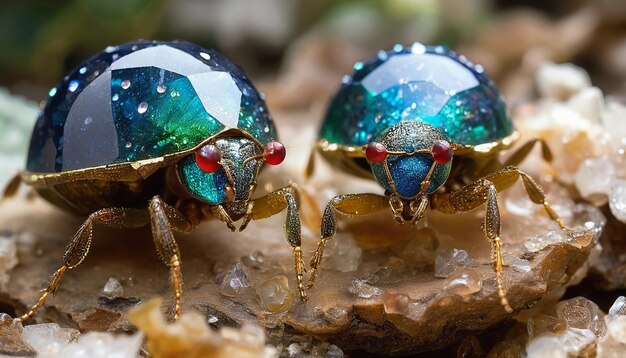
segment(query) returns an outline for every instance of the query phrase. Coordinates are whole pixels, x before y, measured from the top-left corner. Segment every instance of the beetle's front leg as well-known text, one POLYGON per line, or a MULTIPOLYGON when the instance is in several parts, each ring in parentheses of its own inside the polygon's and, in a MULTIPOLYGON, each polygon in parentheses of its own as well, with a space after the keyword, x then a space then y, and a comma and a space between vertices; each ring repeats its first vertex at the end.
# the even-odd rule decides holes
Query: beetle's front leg
POLYGON ((340 195, 333 198, 327 205, 323 214, 321 226, 321 238, 318 244, 315 252, 310 264, 311 270, 311 275, 307 284, 307 288, 311 288, 314 284, 321 262, 325 245, 328 240, 332 239, 336 231, 336 220, 335 213, 337 212, 348 216, 357 215, 366 215, 389 208, 389 198, 375 194, 349 194, 347 195, 340 195))
POLYGON ((286 239, 293 249, 295 262, 294 267, 296 274, 297 284, 300 296, 304 302, 307 298, 304 288, 303 279, 304 267, 302 258, 301 243, 301 225, 298 208, 295 197, 297 190, 293 184, 284 188, 272 192, 261 198, 253 200, 253 204, 251 208, 251 215, 252 219, 257 220, 269 217, 277 214, 286 209, 287 211, 285 230, 286 239))

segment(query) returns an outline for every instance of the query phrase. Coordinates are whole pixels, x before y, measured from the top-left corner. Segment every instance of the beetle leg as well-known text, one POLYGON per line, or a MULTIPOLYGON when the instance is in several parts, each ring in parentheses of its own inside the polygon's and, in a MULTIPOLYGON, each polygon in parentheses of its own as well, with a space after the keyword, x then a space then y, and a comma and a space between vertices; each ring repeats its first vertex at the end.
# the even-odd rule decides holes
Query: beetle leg
POLYGON ((287 241, 292 247, 294 254, 294 269, 296 273, 297 284, 301 300, 305 301, 307 299, 304 287, 303 279, 304 267, 301 248, 301 225, 298 208, 295 196, 297 195, 297 189, 294 184, 283 188, 279 189, 260 198, 253 200, 254 204, 252 210, 252 219, 257 220, 269 217, 277 214, 286 209, 287 211, 285 229, 285 233, 287 241))
POLYGON ((97 211, 91 214, 85 221, 76 233, 68 245, 63 257, 63 264, 51 277, 45 289, 36 304, 32 306, 28 312, 17 318, 21 323, 33 315, 35 311, 43 305, 50 294, 54 295, 61 282, 64 274, 67 269, 72 269, 80 265, 87 255, 91 244, 93 233, 93 224, 96 223, 116 228, 133 227, 142 227, 149 221, 145 211, 146 210, 121 208, 105 208, 97 211))
POLYGON ((487 207, 487 212, 484 226, 485 234, 491 243, 499 295, 503 305, 509 312, 510 306, 505 305, 506 299, 503 292, 500 274, 502 270, 501 244, 500 237, 500 215, 497 200, 497 193, 508 188, 521 178, 529 198, 535 203, 542 205, 550 218, 558 224, 561 229, 569 233, 571 229, 567 227, 549 204, 541 187, 526 173, 513 166, 509 166, 501 170, 451 193, 434 194, 431 200, 433 208, 446 213, 467 212, 485 203, 487 207))
POLYGON ((313 257, 310 263, 311 271, 311 275, 307 284, 307 288, 311 288, 314 284, 321 262, 325 245, 328 240, 332 239, 336 231, 336 218, 335 213, 339 213, 350 216, 355 215, 366 215, 389 208, 389 198, 375 194, 349 194, 347 195, 340 195, 333 198, 327 205, 322 216, 321 229, 321 238, 319 241, 313 257))
POLYGON ((174 310, 174 320, 178 320, 180 313, 183 288, 183 283, 181 269, 181 255, 173 233, 173 229, 182 232, 190 232, 193 228, 192 224, 187 220, 175 209, 167 204, 157 195, 150 200, 149 207, 152 234, 159 256, 166 265, 170 267, 170 276, 171 282, 174 292, 175 303, 174 310))
POLYGON ((532 138, 523 145, 517 149, 513 153, 506 161, 503 166, 516 166, 520 163, 529 155, 530 151, 534 148, 536 144, 540 144, 543 159, 548 162, 552 161, 553 157, 552 153, 548 145, 544 139, 538 138, 532 138))
POLYGON ((21 175, 17 174, 8 182, 8 183, 4 189, 0 201, 13 197, 18 191, 22 183, 21 175))

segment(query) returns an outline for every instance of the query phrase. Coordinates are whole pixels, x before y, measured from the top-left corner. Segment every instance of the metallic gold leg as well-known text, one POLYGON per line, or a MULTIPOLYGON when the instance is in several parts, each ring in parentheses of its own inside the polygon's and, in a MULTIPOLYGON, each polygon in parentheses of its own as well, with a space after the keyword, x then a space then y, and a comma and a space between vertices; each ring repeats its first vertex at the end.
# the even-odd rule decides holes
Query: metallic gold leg
POLYGON ((52 275, 47 286, 44 290, 37 303, 33 305, 29 311, 16 319, 20 322, 23 322, 32 316, 39 308, 43 306, 47 298, 50 293, 54 294, 59 286, 64 274, 68 267, 65 265, 63 265, 52 275))
POLYGON ((181 257, 178 245, 173 234, 173 222, 179 224, 174 227, 179 231, 186 232, 191 229, 191 224, 185 222, 184 217, 173 208, 162 201, 159 195, 150 200, 149 209, 153 239, 155 243, 158 253, 163 262, 170 268, 170 275, 172 288, 174 292, 174 321, 178 320, 180 316, 183 287, 183 282, 181 270, 181 257))
POLYGON ((52 275, 46 288, 36 304, 26 313, 18 318, 19 322, 23 322, 34 314, 36 310, 42 307, 50 293, 54 295, 67 269, 72 269, 80 265, 87 255, 90 248, 93 235, 93 224, 96 223, 118 228, 127 227, 139 227, 144 225, 147 221, 147 216, 144 210, 119 208, 107 208, 96 211, 89 216, 81 226, 68 245, 63 257, 63 265, 52 275))
POLYGON ((324 247, 327 241, 334 237, 336 230, 336 220, 335 213, 337 212, 346 215, 368 215, 378 211, 387 209, 389 206, 389 198, 374 194, 350 194, 348 195, 340 195, 333 198, 327 205, 323 214, 321 226, 321 237, 313 257, 310 263, 311 273, 307 284, 307 288, 312 288, 316 279, 322 259, 324 247))
POLYGON ((298 287, 301 300, 306 302, 307 298, 303 282, 304 266, 302 262, 301 239, 301 223, 296 199, 297 191, 294 185, 291 185, 275 191, 261 198, 255 199, 251 215, 252 219, 257 220, 273 216, 287 209, 285 228, 286 239, 293 249, 295 262, 294 267, 298 287))
POLYGON ((487 204, 487 213, 484 226, 486 236, 492 244, 493 260, 499 294, 503 307, 510 313, 511 308, 506 299, 502 285, 501 275, 503 264, 501 254, 500 225, 500 215, 497 200, 497 192, 507 189, 521 178, 528 196, 532 202, 543 206, 550 218, 558 224, 561 229, 567 232, 573 231, 566 226, 546 200, 545 194, 540 186, 526 173, 513 166, 509 166, 501 170, 451 193, 434 194, 432 199, 433 207, 438 210, 446 213, 467 212, 477 207, 483 203, 487 204))

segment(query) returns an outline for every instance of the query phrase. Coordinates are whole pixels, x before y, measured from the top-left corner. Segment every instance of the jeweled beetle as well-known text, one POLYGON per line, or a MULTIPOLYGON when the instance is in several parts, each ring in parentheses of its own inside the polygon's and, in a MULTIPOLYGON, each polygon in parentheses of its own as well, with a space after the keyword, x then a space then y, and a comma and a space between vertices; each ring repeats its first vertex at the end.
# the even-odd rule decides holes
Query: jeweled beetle
POLYGON ((61 267, 53 275, 38 302, 18 320, 24 321, 43 305, 47 296, 56 291, 66 270, 78 267, 89 251, 94 223, 121 228, 150 225, 159 256, 169 266, 175 301, 173 319, 179 318, 182 292, 181 256, 172 231, 188 232, 205 219, 213 216, 226 223, 235 232, 234 222, 241 219, 240 232, 253 219, 262 219, 287 210, 286 237, 294 252, 296 276, 301 298, 306 298, 302 282, 303 265, 300 244, 300 222, 293 184, 257 199, 251 199, 263 163, 278 164, 285 158, 285 148, 277 140, 277 132, 262 97, 242 70, 216 51, 202 48, 186 42, 133 42, 108 47, 79 66, 49 92, 49 98, 36 123, 31 140, 26 169, 8 187, 6 194, 12 196, 21 181, 31 185, 45 199, 76 214, 88 216, 67 247, 61 267))
MULTIPOLYGON (((414 224, 420 221, 428 207, 446 213, 468 212, 485 203, 484 235, 491 242, 493 262, 500 302, 507 311, 512 311, 504 293, 501 277, 503 266, 500 235, 500 215, 496 193, 509 187, 521 178, 530 199, 544 207, 547 213, 563 230, 570 232, 546 200, 543 190, 529 175, 515 167, 538 142, 541 146, 544 158, 551 161, 551 153, 544 141, 533 139, 524 144, 503 163, 498 159, 499 152, 510 147, 519 136, 508 115, 505 104, 494 84, 486 75, 484 69, 443 46, 432 47, 416 43, 409 47, 397 45, 390 51, 380 51, 375 58, 355 63, 353 75, 345 76, 338 91, 332 99, 320 130, 316 150, 331 163, 355 175, 375 179, 386 191, 385 195, 369 194, 348 194, 335 196, 325 208, 321 225, 321 238, 311 262, 312 273, 307 286, 312 287, 321 263, 325 243, 334 236, 336 229, 336 213, 348 215, 366 215, 389 208, 397 222, 414 224)), ((309 172, 314 168, 311 160, 309 172)))

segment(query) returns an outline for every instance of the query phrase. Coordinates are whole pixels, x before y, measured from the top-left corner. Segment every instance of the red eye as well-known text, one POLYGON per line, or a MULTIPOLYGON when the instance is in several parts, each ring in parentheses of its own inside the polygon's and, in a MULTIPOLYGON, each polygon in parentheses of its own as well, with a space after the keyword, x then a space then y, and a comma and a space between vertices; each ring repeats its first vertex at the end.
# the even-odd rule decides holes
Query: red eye
POLYGON ((454 152, 450 144, 446 141, 438 141, 433 145, 432 150, 432 154, 435 161, 440 164, 446 163, 451 160, 454 152))
POLYGON ((277 165, 283 162, 286 156, 286 151, 284 145, 276 141, 272 141, 267 144, 265 148, 264 157, 266 162, 271 165, 277 165))
POLYGON ((369 143, 366 149, 366 156, 369 161, 374 163, 378 163, 383 161, 387 158, 388 152, 384 145, 380 143, 376 142, 371 142, 373 143, 369 143))
POLYGON ((221 154, 219 149, 214 145, 210 144, 202 147, 195 153, 195 157, 197 165, 205 172, 210 173, 217 171, 220 167, 221 154))

